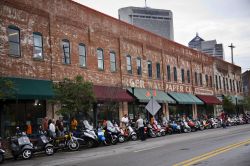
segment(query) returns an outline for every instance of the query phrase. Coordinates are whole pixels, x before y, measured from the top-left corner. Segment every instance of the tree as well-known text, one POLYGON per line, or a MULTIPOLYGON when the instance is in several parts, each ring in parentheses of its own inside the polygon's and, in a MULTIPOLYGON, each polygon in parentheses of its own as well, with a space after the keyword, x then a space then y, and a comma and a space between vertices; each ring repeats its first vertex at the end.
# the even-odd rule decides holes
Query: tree
POLYGON ((249 111, 250 111, 250 97, 248 96, 246 97, 244 97, 243 104, 244 110, 249 111))
POLYGON ((235 107, 233 103, 232 104, 232 99, 228 96, 224 96, 223 103, 223 108, 226 113, 231 114, 235 114, 236 112, 235 111, 235 107))
POLYGON ((15 88, 13 87, 15 87, 13 82, 7 78, 0 78, 0 100, 7 100, 5 99, 13 97, 15 92, 15 88))
POLYGON ((92 107, 92 105, 95 101, 95 97, 93 91, 93 87, 92 83, 88 81, 84 81, 83 77, 79 76, 76 76, 73 81, 67 78, 65 78, 62 82, 56 83, 54 85, 55 97, 53 101, 51 102, 56 102, 61 104, 61 108, 57 113, 59 114, 71 116, 69 115, 75 115, 80 112, 85 112, 89 111, 92 107))

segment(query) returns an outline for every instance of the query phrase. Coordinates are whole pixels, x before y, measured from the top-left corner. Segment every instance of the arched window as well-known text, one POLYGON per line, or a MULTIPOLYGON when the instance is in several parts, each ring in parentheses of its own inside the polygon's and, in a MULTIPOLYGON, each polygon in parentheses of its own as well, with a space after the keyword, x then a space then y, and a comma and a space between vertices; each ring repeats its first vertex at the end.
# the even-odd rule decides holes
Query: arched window
POLYGON ((63 63, 66 64, 70 64, 71 63, 70 56, 70 44, 69 40, 65 39, 63 39, 62 42, 63 56, 63 63))
POLYGON ((160 63, 156 63, 156 78, 160 79, 161 78, 160 73, 160 63))
POLYGON ((115 72, 116 70, 116 56, 115 52, 112 52, 111 50, 110 55, 110 70, 111 72, 115 72))
POLYGON ((21 56, 20 45, 20 29, 17 27, 13 25, 9 25, 11 26, 8 26, 8 31, 7 29, 8 34, 9 50, 9 54, 13 56, 19 57, 21 56))
POLYGON ((167 65, 167 77, 168 81, 171 81, 171 70, 170 65, 167 65))
POLYGON ((33 58, 38 59, 43 59, 43 38, 41 33, 39 32, 33 32, 33 58))
POLYGON ((130 74, 132 74, 132 69, 131 56, 129 55, 126 56, 127 68, 127 72, 130 74))
POLYGON ((136 61, 137 67, 137 73, 138 75, 142 75, 142 71, 141 62, 141 58, 138 57, 136 61))
POLYGON ((80 67, 86 67, 86 48, 85 44, 81 43, 78 45, 79 55, 79 59, 80 67))
POLYGON ((98 69, 100 70, 104 70, 104 60, 103 49, 102 48, 98 48, 97 51, 98 65, 98 69))
POLYGON ((148 77, 152 78, 152 62, 150 61, 147 62, 148 68, 148 77))
POLYGON ((173 68, 174 72, 174 81, 177 82, 177 68, 175 67, 173 68))

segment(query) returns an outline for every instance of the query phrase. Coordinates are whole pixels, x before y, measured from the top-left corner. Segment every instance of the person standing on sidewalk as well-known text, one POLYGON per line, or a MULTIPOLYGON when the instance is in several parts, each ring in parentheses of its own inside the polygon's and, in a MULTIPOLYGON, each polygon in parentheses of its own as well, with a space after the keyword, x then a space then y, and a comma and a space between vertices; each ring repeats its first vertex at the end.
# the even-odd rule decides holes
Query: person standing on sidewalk
POLYGON ((144 125, 143 120, 139 114, 139 117, 137 121, 136 122, 137 126, 139 130, 141 141, 144 141, 145 140, 144 129, 144 125))

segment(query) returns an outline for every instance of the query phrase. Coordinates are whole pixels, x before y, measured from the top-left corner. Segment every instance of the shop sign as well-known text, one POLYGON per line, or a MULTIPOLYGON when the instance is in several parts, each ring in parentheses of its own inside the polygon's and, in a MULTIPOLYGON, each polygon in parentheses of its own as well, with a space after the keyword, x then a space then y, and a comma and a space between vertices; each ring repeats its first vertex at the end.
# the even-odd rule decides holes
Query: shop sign
POLYGON ((175 92, 188 93, 192 93, 192 88, 191 86, 187 86, 183 85, 175 84, 166 83, 166 84, 165 88, 166 92, 175 92))
POLYGON ((163 84, 161 82, 155 81, 146 81, 139 79, 133 79, 125 78, 123 84, 127 87, 132 87, 132 85, 137 88, 141 88, 148 89, 146 88, 159 90, 163 89, 163 84))
POLYGON ((204 95, 214 95, 214 92, 211 90, 200 88, 195 88, 194 94, 195 92, 195 94, 204 95))

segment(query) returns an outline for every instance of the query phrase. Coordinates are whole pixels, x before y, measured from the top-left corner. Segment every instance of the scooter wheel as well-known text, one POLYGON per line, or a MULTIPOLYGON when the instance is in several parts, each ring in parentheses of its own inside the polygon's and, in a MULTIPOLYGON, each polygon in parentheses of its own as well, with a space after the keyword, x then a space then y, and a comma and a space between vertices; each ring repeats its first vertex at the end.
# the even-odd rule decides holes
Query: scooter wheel
POLYGON ((54 154, 54 148, 51 146, 49 146, 45 148, 45 154, 49 156, 54 154))
POLYGON ((137 135, 135 134, 134 133, 131 137, 132 140, 135 141, 137 140, 137 135))
POLYGON ((3 163, 4 159, 4 155, 2 154, 0 154, 0 163, 3 163))
POLYGON ((166 132, 164 130, 162 133, 161 131, 161 136, 165 136, 166 134, 166 132))
POLYGON ((88 140, 87 143, 87 147, 90 148, 94 147, 94 143, 95 144, 93 140, 88 140))
POLYGON ((78 141, 76 140, 72 140, 68 142, 68 148, 72 151, 77 151, 79 149, 79 145, 80 146, 78 141))
POLYGON ((125 141, 125 137, 121 135, 121 136, 118 137, 119 142, 122 143, 125 141))
POLYGON ((22 151, 22 155, 23 159, 30 159, 32 156, 32 151, 30 149, 26 149, 22 151))

